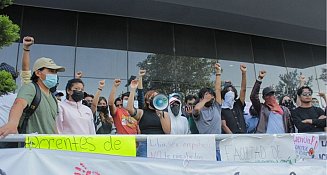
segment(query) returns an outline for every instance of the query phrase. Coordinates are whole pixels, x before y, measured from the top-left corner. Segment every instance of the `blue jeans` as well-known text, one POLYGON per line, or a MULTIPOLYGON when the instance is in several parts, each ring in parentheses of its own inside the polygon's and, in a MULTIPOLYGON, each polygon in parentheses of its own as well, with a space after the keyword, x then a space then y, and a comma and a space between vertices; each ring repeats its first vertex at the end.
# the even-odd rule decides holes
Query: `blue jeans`
POLYGON ((138 144, 136 156, 139 157, 147 157, 147 142, 145 141, 141 142, 138 142, 138 144))
POLYGON ((221 159, 220 150, 216 150, 216 159, 217 161, 221 161, 221 159))

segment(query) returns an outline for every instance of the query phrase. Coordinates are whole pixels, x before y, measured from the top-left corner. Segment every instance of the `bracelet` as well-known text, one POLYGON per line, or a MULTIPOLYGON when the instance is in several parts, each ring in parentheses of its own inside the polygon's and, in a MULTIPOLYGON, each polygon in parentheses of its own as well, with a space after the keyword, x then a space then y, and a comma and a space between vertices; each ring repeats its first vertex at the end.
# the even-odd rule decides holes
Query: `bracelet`
POLYGON ((220 76, 222 74, 220 73, 216 73, 216 76, 220 76))
POLYGON ((100 89, 99 87, 98 90, 102 91, 101 87, 100 89))
POLYGON ((29 51, 31 50, 29 49, 27 49, 23 48, 23 50, 28 52, 29 51))

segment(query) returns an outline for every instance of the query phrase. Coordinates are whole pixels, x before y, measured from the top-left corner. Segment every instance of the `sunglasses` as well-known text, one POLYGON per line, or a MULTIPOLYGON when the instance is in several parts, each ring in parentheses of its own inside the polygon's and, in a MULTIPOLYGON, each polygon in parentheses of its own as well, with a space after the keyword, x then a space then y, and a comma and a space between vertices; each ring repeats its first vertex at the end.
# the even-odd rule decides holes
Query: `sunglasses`
POLYGON ((124 106, 122 104, 117 104, 116 107, 124 106))
POLYGON ((312 94, 310 93, 302 93, 301 96, 312 96, 312 94))

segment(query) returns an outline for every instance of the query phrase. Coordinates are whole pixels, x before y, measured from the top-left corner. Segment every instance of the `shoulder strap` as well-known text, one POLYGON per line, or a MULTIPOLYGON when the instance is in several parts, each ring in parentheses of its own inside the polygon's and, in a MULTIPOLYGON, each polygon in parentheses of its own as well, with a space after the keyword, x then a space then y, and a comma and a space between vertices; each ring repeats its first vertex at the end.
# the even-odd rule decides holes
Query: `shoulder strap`
POLYGON ((23 121, 21 125, 18 130, 19 132, 19 133, 23 134, 26 133, 27 124, 30 117, 35 111, 38 107, 40 103, 41 99, 41 91, 38 85, 34 82, 32 82, 35 88, 36 92, 34 97, 30 105, 25 107, 24 112, 23 110, 24 117, 23 121))

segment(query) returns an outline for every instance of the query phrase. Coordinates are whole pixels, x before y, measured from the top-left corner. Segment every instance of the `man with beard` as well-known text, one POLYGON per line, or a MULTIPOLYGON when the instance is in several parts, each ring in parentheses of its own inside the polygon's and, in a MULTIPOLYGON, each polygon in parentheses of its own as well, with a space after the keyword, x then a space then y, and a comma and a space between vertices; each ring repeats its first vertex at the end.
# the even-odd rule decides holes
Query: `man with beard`
POLYGON ((256 133, 278 134, 294 132, 294 128, 290 121, 290 113, 288 108, 281 106, 277 103, 275 95, 275 91, 270 87, 265 87, 262 92, 262 98, 266 101, 262 104, 259 99, 259 92, 261 84, 263 79, 267 72, 263 70, 259 71, 259 75, 252 90, 250 97, 254 109, 258 112, 259 116, 259 122, 257 126, 256 133))
POLYGON ((169 134, 189 134, 190 132, 188 122, 189 121, 185 118, 187 117, 182 116, 181 105, 181 101, 178 99, 174 97, 171 97, 169 100, 168 110, 168 114, 170 118, 171 122, 171 133, 169 134))

